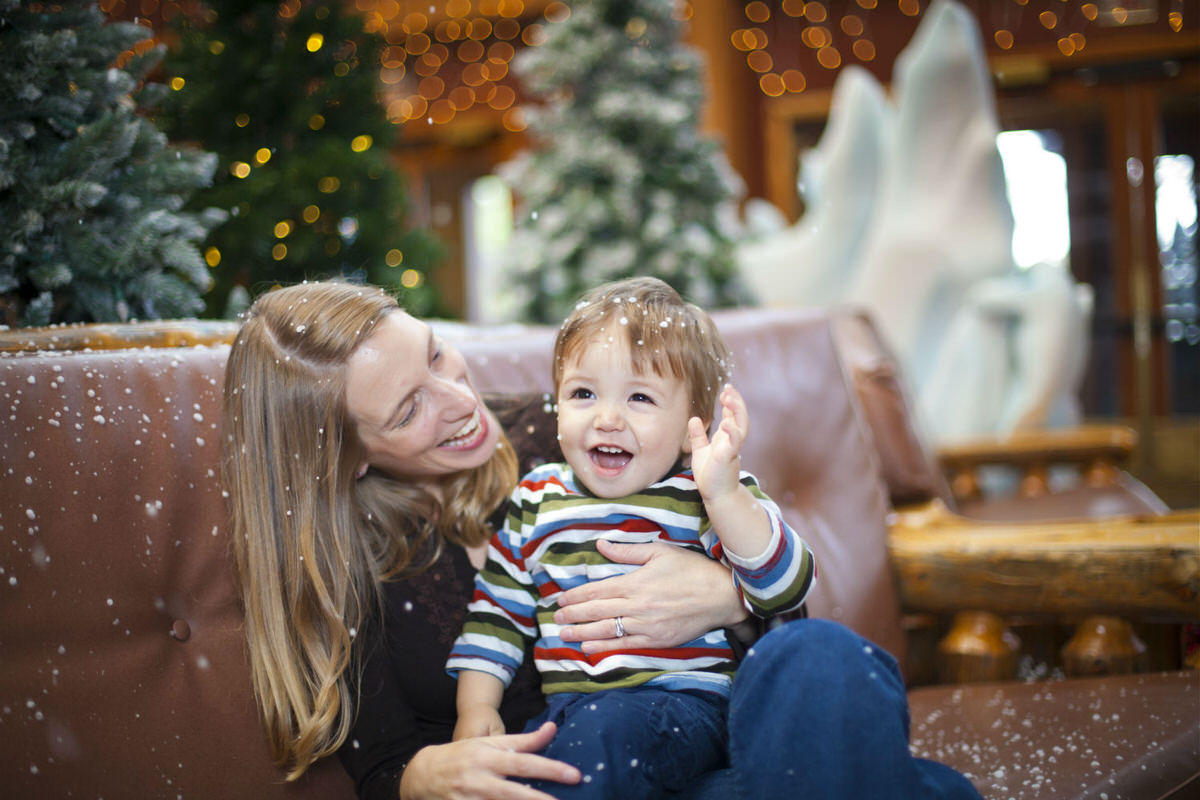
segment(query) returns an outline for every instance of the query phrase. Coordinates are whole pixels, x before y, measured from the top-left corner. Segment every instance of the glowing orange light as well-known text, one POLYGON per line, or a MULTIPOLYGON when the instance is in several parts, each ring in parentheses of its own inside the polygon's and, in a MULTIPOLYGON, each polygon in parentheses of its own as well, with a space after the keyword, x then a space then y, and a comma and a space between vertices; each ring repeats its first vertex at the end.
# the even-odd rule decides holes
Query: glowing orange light
POLYGON ((789 69, 784 72, 781 77, 785 88, 788 92, 796 93, 803 92, 806 87, 806 79, 801 71, 794 69, 789 69))
POLYGON ((441 42, 449 42, 457 40, 462 33, 463 28, 461 24, 454 20, 444 20, 436 26, 435 31, 434 38, 441 42))
POLYGON ((521 39, 526 46, 535 47, 539 46, 545 41, 546 37, 544 26, 538 23, 534 23, 527 26, 522 32, 521 39))
POLYGON ((489 59, 482 67, 483 74, 487 80, 496 81, 503 79, 508 74, 508 65, 502 62, 497 62, 489 59))
POLYGON ((852 51, 856 57, 861 61, 866 62, 872 61, 876 56, 876 48, 872 41, 865 39, 856 39, 852 45, 852 51))
POLYGON ((1094 3, 1085 3, 1081 5, 1080 9, 1085 18, 1091 21, 1095 21, 1098 16, 1098 6, 1094 3))
POLYGON ((817 23, 823 22, 827 17, 827 11, 823 3, 819 2, 806 2, 804 8, 804 15, 810 22, 817 23))
POLYGON ((502 118, 502 123, 506 130, 513 132, 518 132, 524 130, 527 125, 523 112, 519 107, 511 108, 505 112, 502 118))
POLYGON ((403 253, 400 249, 393 248, 388 251, 385 256, 385 262, 388 266, 393 268, 399 266, 403 260, 403 253))
POLYGON ((231 174, 240 179, 247 178, 251 171, 250 165, 246 162, 241 161, 237 161, 230 165, 230 170, 231 174))
POLYGON ((899 0, 898 5, 900 12, 907 16, 917 16, 920 12, 920 3, 916 0, 899 0))
POLYGON ((204 257, 206 264, 210 267, 215 267, 219 265, 221 260, 221 254, 218 248, 214 247, 208 247, 204 253, 204 257))
POLYGON ((1057 26, 1058 22, 1057 15, 1053 12, 1048 10, 1040 13, 1039 18, 1040 23, 1048 30, 1052 30, 1057 26))
POLYGON ((411 55, 419 55, 428 51, 431 43, 430 39, 425 33, 417 33, 409 35, 404 45, 407 52, 411 55))
POLYGON ((419 33, 425 30, 428 24, 428 18, 423 14, 419 12, 411 12, 404 17, 401 23, 401 27, 404 32, 410 34, 414 34, 419 33))
POLYGON ((484 47, 479 41, 468 39, 460 44, 457 50, 457 54, 459 61, 466 63, 475 62, 481 59, 484 54, 484 47))
POLYGON ((488 48, 488 58, 494 60, 501 62, 508 62, 515 56, 515 50, 513 46, 507 42, 496 42, 488 48))
POLYGON ((757 50, 747 54, 747 62, 751 69, 759 73, 765 73, 772 69, 773 65, 773 58, 765 51, 761 50, 757 50))
POLYGON ((280 261, 286 258, 288 250, 287 245, 281 242, 276 244, 275 244, 271 251, 273 259, 277 261, 280 261))
POLYGON ((471 39, 480 40, 484 39, 491 35, 492 31, 492 24, 488 19, 480 17, 470 21, 469 36, 471 39))
POLYGON ((446 124, 454 118, 456 111, 448 99, 439 99, 430 106, 429 113, 429 118, 436 124, 446 124))
POLYGON ((820 49, 817 53, 817 61, 823 67, 830 70, 837 69, 841 64, 841 56, 839 51, 833 46, 828 46, 820 49))
POLYGON ((816 50, 829 45, 832 43, 832 36, 828 29, 822 26, 814 26, 807 27, 802 33, 801 38, 802 42, 811 49, 816 50))
POLYGON ((1012 32, 1006 29, 999 29, 994 34, 994 40, 999 47, 1006 50, 1011 49, 1014 44, 1014 38, 1012 32))
POLYGON ((853 14, 843 17, 840 23, 840 27, 845 34, 852 37, 856 37, 862 35, 864 29, 864 25, 860 17, 853 14))
POLYGON ((757 23, 766 23, 770 18, 770 9, 766 4, 760 0, 754 0, 745 6, 744 12, 746 17, 751 21, 757 23))
POLYGON ((501 16, 511 18, 516 18, 521 16, 524 12, 524 3, 520 0, 500 0, 499 7, 499 12, 501 16))
POLYGON ((496 91, 488 101, 488 105, 495 110, 501 111, 510 108, 516 99, 514 90, 510 87, 501 85, 496 87, 496 91))
POLYGON ((445 88, 445 84, 443 80, 435 75, 424 78, 418 85, 418 93, 427 100, 431 100, 440 97, 445 88))
POLYGON ((400 282, 403 287, 407 289, 413 289, 420 285, 421 281, 421 273, 416 270, 410 268, 404 270, 401 275, 400 282))
POLYGON ((784 0, 782 4, 782 9, 785 14, 791 17, 798 17, 803 16, 805 4, 804 0, 784 0))
POLYGON ((320 208, 314 204, 308 204, 302 211, 302 219, 307 224, 313 224, 320 216, 320 208))
POLYGON ((471 87, 477 87, 485 83, 484 68, 480 63, 472 63, 466 65, 463 70, 461 78, 464 84, 471 87))
POLYGON ((448 99, 453 108, 458 111, 462 111, 469 108, 475 103, 476 97, 474 90, 466 86, 458 86, 449 93, 448 99))
POLYGON ((778 75, 774 73, 768 73, 760 76, 759 83, 761 91, 765 94, 771 97, 778 97, 784 93, 785 87, 783 79, 778 75))

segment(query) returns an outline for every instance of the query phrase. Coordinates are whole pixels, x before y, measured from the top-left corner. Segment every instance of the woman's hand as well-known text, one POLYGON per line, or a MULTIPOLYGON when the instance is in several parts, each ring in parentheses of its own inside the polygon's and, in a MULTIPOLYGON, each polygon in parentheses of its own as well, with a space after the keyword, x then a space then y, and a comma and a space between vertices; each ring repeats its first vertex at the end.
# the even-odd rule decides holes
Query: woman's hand
POLYGON ((627 574, 588 583, 564 592, 559 601, 562 607, 555 613, 555 623, 568 626, 560 631, 563 641, 580 641, 586 653, 598 653, 612 650, 674 647, 694 639, 715 628, 732 627, 745 620, 748 614, 733 584, 729 569, 705 555, 663 543, 630 544, 601 541, 596 544, 600 553, 614 562, 641 566, 627 574), (621 618, 626 636, 617 639, 615 618, 621 618))
POLYGON ((557 727, 552 723, 546 723, 531 733, 468 739, 447 744, 428 746, 419 750, 405 768, 400 784, 399 797, 403 800, 553 800, 552 796, 506 779, 510 777, 545 780, 574 785, 581 780, 581 775, 575 767, 534 754, 552 741, 557 727))

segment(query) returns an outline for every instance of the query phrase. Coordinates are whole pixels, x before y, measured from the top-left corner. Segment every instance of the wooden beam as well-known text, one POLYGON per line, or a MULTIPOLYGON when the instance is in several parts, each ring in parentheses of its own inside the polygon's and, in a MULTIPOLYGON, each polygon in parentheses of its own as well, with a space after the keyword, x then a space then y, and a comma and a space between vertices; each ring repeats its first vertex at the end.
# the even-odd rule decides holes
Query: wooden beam
POLYGON ((1151 518, 1119 517, 1105 520, 1034 524, 981 523, 953 515, 938 503, 919 510, 896 512, 890 525, 889 552, 905 611, 951 612, 978 608, 1002 614, 1044 614, 1059 615, 1113 613, 1126 617, 1163 621, 1190 621, 1200 619, 1200 511, 1184 511, 1151 518))

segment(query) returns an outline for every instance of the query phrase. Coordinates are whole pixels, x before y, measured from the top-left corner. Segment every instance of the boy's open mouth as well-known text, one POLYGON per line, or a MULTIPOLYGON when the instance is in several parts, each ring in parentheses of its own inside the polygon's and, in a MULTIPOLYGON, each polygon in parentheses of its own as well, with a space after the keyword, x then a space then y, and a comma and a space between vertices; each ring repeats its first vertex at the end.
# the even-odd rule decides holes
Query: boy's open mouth
POLYGON ((627 466, 632 459, 632 454, 619 447, 603 445, 589 449, 589 457, 596 466, 608 470, 619 470, 627 466))

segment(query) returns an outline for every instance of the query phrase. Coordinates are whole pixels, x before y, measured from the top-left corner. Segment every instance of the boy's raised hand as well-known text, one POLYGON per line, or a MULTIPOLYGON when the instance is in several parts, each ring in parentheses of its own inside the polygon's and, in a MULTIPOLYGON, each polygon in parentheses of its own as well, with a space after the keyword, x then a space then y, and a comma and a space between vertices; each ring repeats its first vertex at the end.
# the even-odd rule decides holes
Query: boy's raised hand
POLYGON ((710 440, 707 436, 702 421, 697 417, 692 417, 688 424, 692 471, 702 497, 707 501, 715 499, 737 490, 740 476, 740 450, 749 432, 749 416, 744 400, 740 394, 732 385, 726 384, 720 395, 721 419, 710 440))

